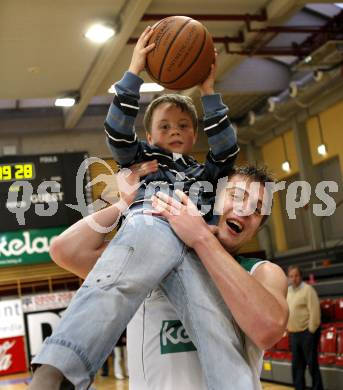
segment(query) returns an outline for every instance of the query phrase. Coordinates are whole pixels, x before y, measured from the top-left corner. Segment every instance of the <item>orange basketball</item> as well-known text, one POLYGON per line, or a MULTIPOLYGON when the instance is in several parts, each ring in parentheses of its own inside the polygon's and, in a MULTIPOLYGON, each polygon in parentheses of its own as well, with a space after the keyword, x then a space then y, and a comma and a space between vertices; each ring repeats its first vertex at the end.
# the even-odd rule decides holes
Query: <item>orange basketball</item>
POLYGON ((207 29, 199 22, 191 18, 184 16, 172 16, 161 20, 153 26, 154 31, 149 41, 149 45, 154 42, 156 46, 147 56, 146 69, 152 79, 166 88, 176 90, 180 90, 190 88, 204 81, 210 72, 211 65, 214 61, 214 47, 212 38, 207 29))

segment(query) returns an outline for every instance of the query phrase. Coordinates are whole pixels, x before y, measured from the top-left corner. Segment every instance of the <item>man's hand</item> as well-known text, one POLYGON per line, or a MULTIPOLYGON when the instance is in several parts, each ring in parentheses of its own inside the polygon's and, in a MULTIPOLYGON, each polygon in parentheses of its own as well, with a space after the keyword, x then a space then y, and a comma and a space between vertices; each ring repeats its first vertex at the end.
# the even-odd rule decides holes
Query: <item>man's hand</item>
POLYGON ((158 164, 157 160, 149 161, 133 165, 128 169, 124 169, 120 171, 117 175, 117 183, 119 191, 120 198, 129 206, 134 200, 138 189, 140 185, 140 178, 145 176, 158 170, 158 164))
POLYGON ((217 52, 215 48, 215 51, 214 62, 211 66, 211 69, 209 74, 205 81, 201 84, 199 85, 201 96, 214 94, 214 86, 216 74, 217 64, 217 57, 218 53, 217 52))
POLYGON ((180 202, 161 192, 156 193, 156 195, 152 197, 152 205, 155 210, 146 212, 155 215, 159 215, 166 218, 175 232, 186 245, 193 248, 197 241, 206 239, 205 237, 212 234, 210 229, 203 219, 195 205, 191 201, 186 194, 179 190, 175 190, 175 194, 180 198, 180 202))
POLYGON ((135 47, 133 53, 130 65, 128 70, 132 73, 138 76, 144 70, 146 63, 146 57, 148 53, 154 49, 155 43, 148 45, 149 40, 153 32, 152 27, 148 26, 143 32, 139 38, 135 47))

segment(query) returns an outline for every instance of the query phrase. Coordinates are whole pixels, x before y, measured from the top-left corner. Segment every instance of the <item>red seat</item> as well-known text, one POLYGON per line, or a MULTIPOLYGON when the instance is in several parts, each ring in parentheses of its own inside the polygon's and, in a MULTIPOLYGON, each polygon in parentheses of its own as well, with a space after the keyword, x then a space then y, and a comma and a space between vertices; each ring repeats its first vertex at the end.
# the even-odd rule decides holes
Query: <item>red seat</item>
POLYGON ((274 348, 277 350, 285 351, 289 351, 290 350, 289 339, 288 333, 284 334, 281 339, 275 344, 274 348))
POLYGON ((279 360, 284 360, 291 361, 292 359, 292 353, 288 351, 272 351, 271 356, 272 359, 279 360))
POLYGON ((265 360, 272 358, 273 351, 271 350, 266 350, 264 353, 264 359, 267 359, 265 360))
POLYGON ((343 321, 343 297, 336 299, 335 304, 335 320, 338 321, 343 321))
POLYGON ((292 353, 290 352, 285 352, 285 356, 284 359, 288 361, 292 361, 292 353))
POLYGON ((335 365, 339 367, 343 367, 343 356, 336 356, 335 365))
POLYGON ((321 332, 320 341, 320 352, 326 354, 336 354, 337 346, 337 331, 335 327, 332 327, 325 329, 321 332))
POLYGON ((341 322, 334 322, 326 323, 322 323, 321 326, 322 331, 329 328, 334 327, 338 330, 341 329, 343 329, 343 321, 341 322))
POLYGON ((337 330, 343 329, 343 321, 341 322, 335 322, 334 325, 335 326, 337 330))
POLYGON ((328 365, 335 364, 336 360, 337 342, 337 331, 335 327, 332 327, 325 329, 321 332, 320 341, 320 345, 319 364, 324 365, 328 365))
POLYGON ((321 327, 323 331, 324 330, 331 327, 335 326, 337 324, 334 322, 330 322, 328 323, 321 323, 321 327))
POLYGON ((273 351, 272 354, 272 359, 279 360, 286 360, 287 354, 287 352, 283 351, 273 351))
POLYGON ((331 322, 335 320, 335 304, 334 300, 330 299, 325 299, 320 302, 321 312, 321 314, 322 322, 326 323, 327 322, 331 322))
POLYGON ((337 330, 337 355, 342 355, 343 357, 343 330, 341 329, 339 330, 337 330))
POLYGON ((336 366, 343 367, 343 330, 341 329, 339 330, 337 330, 337 351, 336 362, 336 366))
POLYGON ((328 355, 324 355, 320 354, 319 357, 318 362, 319 360, 319 365, 329 365, 336 364, 336 356, 332 355, 333 356, 328 355))

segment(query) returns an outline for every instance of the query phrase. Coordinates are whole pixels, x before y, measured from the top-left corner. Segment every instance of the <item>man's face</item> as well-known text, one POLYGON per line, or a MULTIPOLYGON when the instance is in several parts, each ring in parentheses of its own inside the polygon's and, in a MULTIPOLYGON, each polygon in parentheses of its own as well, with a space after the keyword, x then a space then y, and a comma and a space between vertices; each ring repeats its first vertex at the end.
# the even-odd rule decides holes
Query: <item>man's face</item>
POLYGON ((147 133, 147 139, 149 144, 158 146, 168 151, 187 155, 191 153, 193 146, 196 141, 196 134, 190 114, 171 103, 163 103, 156 107, 152 116, 151 129, 150 133, 147 133))
POLYGON ((226 189, 223 214, 220 218, 218 225, 218 231, 217 236, 219 240, 229 253, 235 253, 255 235, 262 221, 263 217, 261 213, 263 197, 265 189, 264 184, 253 184, 249 178, 240 175, 236 175, 230 178, 229 188, 226 189), (243 214, 250 214, 248 215, 241 215, 243 214))
POLYGON ((291 269, 288 273, 288 276, 289 280, 294 288, 296 288, 301 284, 302 280, 301 274, 300 273, 298 269, 294 268, 295 269, 291 269))

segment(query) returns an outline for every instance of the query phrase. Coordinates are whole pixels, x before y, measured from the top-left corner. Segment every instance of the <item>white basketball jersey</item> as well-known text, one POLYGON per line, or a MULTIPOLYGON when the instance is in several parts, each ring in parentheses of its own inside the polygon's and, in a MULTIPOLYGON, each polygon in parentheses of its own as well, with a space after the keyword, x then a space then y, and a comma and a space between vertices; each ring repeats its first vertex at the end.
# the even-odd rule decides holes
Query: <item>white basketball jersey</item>
MULTIPOLYGON (((129 379, 129 390, 206 390, 206 386, 195 347, 188 336, 174 309, 161 290, 156 289, 145 300, 127 327, 129 379)), ((263 352, 245 335, 245 346, 249 363, 255 377, 255 386, 253 390, 261 390, 260 375, 262 367, 263 352)), ((254 266, 251 272, 255 270, 257 265, 265 263, 261 261, 254 266)))

